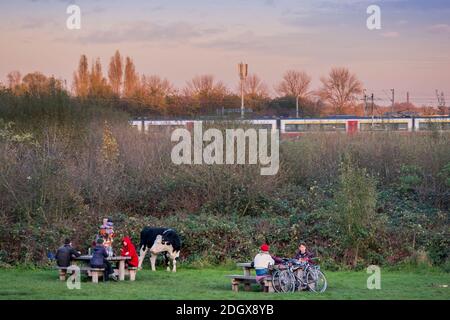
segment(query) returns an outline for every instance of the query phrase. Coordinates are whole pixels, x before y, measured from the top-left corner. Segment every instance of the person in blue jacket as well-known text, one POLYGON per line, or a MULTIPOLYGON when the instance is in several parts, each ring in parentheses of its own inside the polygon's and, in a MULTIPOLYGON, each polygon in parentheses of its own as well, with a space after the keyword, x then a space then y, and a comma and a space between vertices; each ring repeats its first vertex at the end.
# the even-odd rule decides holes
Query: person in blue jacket
POLYGON ((107 260, 108 254, 103 244, 104 241, 103 238, 99 238, 98 240, 97 238, 97 244, 93 250, 93 254, 91 260, 90 259, 90 264, 92 268, 103 268, 105 269, 104 274, 104 280, 107 281, 111 278, 115 281, 118 281, 117 277, 114 273, 111 263, 107 260))

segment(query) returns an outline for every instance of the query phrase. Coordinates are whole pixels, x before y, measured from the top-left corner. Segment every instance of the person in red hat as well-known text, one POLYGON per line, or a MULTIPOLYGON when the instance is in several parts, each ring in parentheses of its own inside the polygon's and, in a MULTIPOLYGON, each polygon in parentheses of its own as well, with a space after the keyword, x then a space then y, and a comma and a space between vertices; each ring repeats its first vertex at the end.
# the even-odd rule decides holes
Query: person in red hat
POLYGON ((268 244, 262 244, 260 248, 260 252, 256 255, 253 261, 254 266, 256 273, 257 276, 263 276, 268 275, 268 271, 269 265, 274 265, 275 263, 274 259, 272 257, 269 252, 270 248, 268 244))

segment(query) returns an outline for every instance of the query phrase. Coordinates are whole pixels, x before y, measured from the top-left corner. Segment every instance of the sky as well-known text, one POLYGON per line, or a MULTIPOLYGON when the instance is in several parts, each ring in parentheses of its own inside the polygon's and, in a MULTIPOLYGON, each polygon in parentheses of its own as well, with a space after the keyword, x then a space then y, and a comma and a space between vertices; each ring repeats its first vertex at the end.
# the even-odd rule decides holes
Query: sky
POLYGON ((271 89, 278 83, 286 69, 304 70, 313 77, 312 90, 320 87, 320 77, 325 76, 332 67, 347 67, 358 76, 369 94, 373 93, 380 104, 389 104, 390 89, 395 88, 397 102, 406 101, 406 92, 410 92, 411 101, 417 104, 437 104, 435 89, 450 95, 450 0, 225 0, 125 0, 23 0, 7 1, 1 0, 0 5, 0 81, 6 82, 6 73, 18 69, 22 74, 38 71, 64 79, 70 84, 81 54, 86 54, 91 61, 99 56, 105 68, 117 48, 123 54, 133 58, 139 73, 148 75, 157 74, 167 78, 179 87, 183 87, 188 80, 199 74, 212 74, 233 89, 238 85, 237 63, 243 61, 249 64, 249 72, 258 74, 271 89), (72 3, 81 8, 81 30, 69 30, 66 26, 67 8, 72 3), (367 7, 374 4, 381 8, 381 30, 368 30, 366 23, 368 18, 367 7))

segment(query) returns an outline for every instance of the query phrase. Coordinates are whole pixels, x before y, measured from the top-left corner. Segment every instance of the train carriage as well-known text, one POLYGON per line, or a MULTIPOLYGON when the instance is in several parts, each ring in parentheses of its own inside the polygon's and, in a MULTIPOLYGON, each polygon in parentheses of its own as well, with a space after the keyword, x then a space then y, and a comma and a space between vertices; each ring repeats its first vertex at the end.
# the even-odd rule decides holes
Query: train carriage
POLYGON ((378 117, 374 118, 349 116, 334 116, 336 117, 309 119, 250 119, 224 120, 220 119, 198 120, 147 120, 145 119, 131 120, 129 124, 144 132, 149 132, 155 129, 159 131, 167 132, 177 128, 185 128, 191 130, 196 122, 201 123, 205 127, 217 125, 225 125, 232 123, 234 127, 252 127, 258 129, 263 128, 274 131, 279 130, 281 139, 289 139, 315 133, 344 133, 351 134, 359 132, 425 132, 434 130, 441 131, 450 131, 450 117, 446 116, 434 117, 392 117, 386 118, 378 117))
POLYGON ((427 131, 431 131, 435 130, 440 131, 450 131, 450 117, 429 117, 425 118, 415 118, 414 128, 416 132, 427 131))

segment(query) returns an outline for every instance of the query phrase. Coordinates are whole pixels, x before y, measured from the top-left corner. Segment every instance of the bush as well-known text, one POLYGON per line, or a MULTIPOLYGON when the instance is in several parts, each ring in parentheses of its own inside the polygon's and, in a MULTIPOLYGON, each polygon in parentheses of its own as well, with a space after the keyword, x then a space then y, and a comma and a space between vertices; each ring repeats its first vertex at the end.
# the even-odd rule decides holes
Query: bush
POLYGON ((334 217, 340 235, 339 239, 344 250, 344 254, 348 263, 356 267, 360 257, 363 257, 369 247, 374 241, 379 221, 375 211, 377 199, 376 183, 374 179, 368 175, 365 169, 361 169, 356 167, 349 156, 345 156, 341 165, 340 170, 339 183, 336 196, 336 209, 334 217))
POLYGON ((437 233, 432 235, 428 249, 428 253, 431 261, 434 265, 442 265, 446 263, 449 257, 450 249, 450 240, 449 236, 447 232, 443 232, 441 233, 437 233))
POLYGON ((400 189, 404 192, 415 191, 422 181, 421 174, 421 170, 420 168, 416 166, 406 165, 402 165, 400 171, 400 189))

